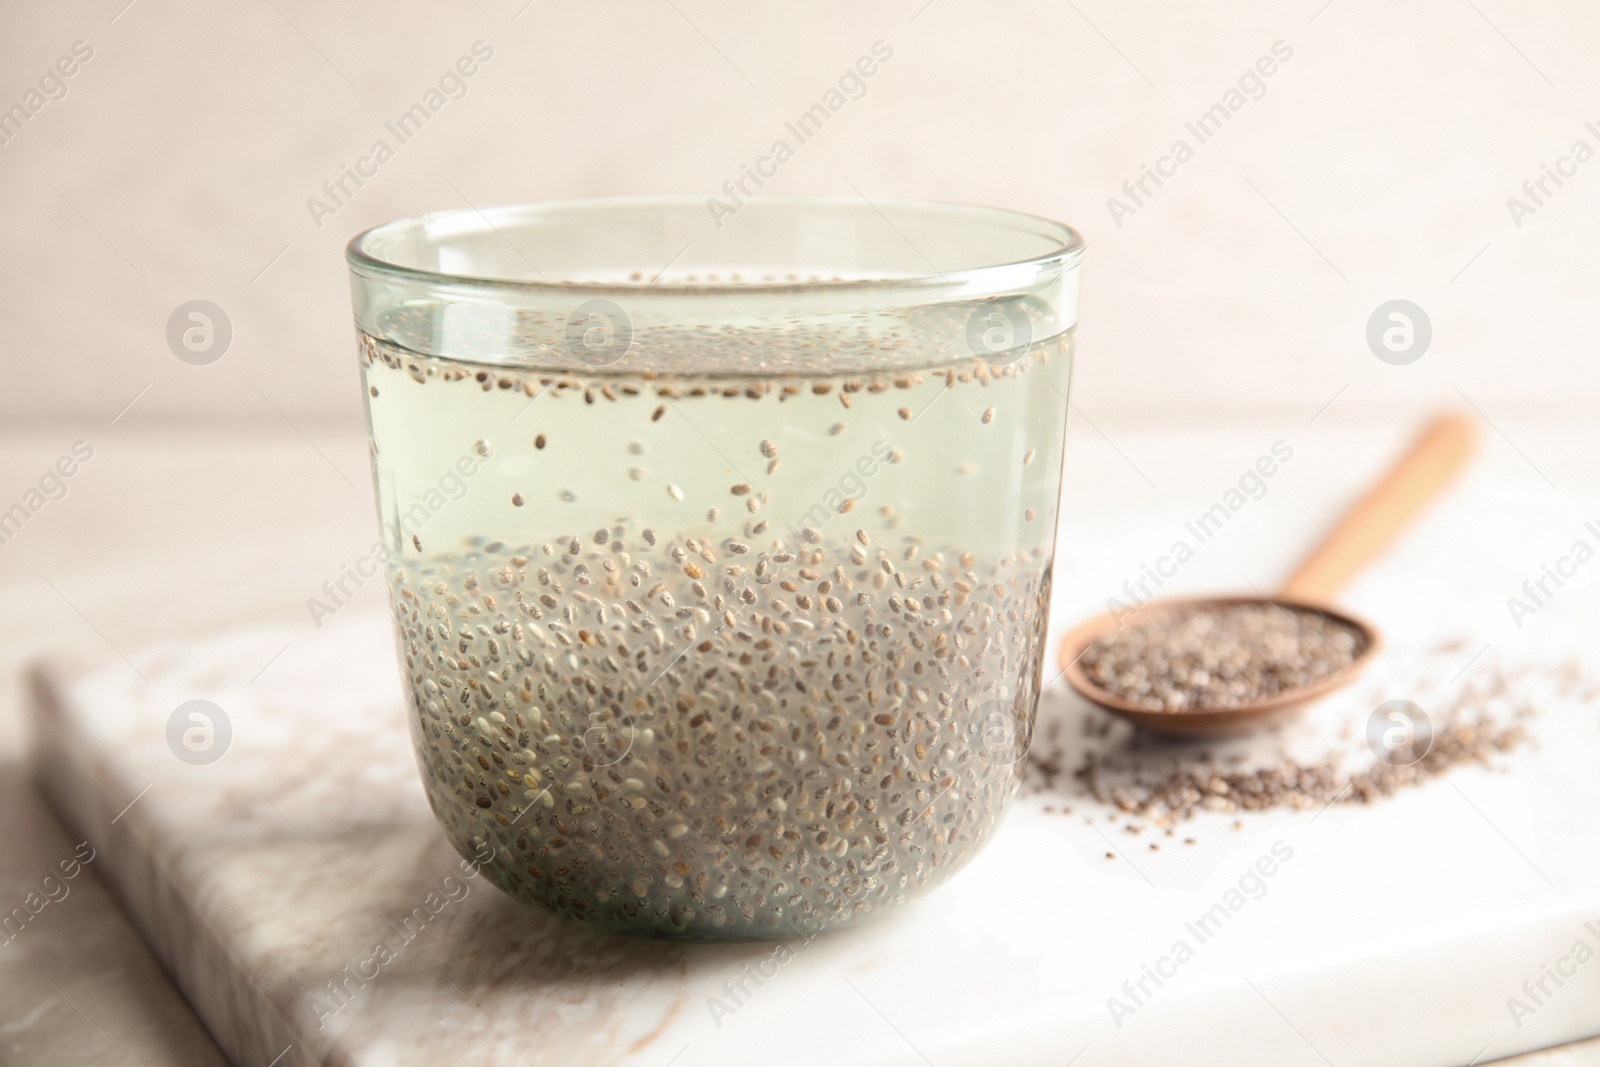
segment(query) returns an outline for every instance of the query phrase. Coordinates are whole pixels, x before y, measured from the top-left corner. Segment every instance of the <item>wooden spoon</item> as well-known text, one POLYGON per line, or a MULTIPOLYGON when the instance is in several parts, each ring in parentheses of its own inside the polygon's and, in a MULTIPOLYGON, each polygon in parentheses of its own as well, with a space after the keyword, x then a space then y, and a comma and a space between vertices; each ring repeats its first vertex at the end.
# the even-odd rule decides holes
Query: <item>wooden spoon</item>
POLYGON ((1277 597, 1217 596, 1151 601, 1133 612, 1095 617, 1077 626, 1061 640, 1060 655, 1069 685, 1086 699, 1145 728, 1169 734, 1200 736, 1243 732, 1281 721, 1320 697, 1351 683, 1376 655, 1382 644, 1380 632, 1370 623, 1335 608, 1329 603, 1362 568, 1384 553, 1409 523, 1448 486, 1472 455, 1477 427, 1464 416, 1448 414, 1435 417, 1395 466, 1351 510, 1301 566, 1277 597), (1351 665, 1314 683, 1238 706, 1167 711, 1134 704, 1099 687, 1079 663, 1089 645, 1107 631, 1150 620, 1159 613, 1186 613, 1239 604, 1272 605, 1321 613, 1358 631, 1360 649, 1351 665))

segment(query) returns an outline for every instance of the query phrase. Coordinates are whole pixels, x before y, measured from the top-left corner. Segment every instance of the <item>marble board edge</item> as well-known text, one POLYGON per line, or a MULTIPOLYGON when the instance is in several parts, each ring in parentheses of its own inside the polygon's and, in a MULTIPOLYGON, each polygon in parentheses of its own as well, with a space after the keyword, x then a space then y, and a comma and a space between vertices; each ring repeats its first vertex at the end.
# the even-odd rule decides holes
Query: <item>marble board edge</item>
MULTIPOLYGON (((85 761, 86 747, 73 744, 71 717, 66 712, 65 686, 82 667, 60 659, 44 658, 24 668, 24 700, 33 733, 28 765, 37 788, 65 827, 96 849, 94 867, 126 916, 235 1067, 291 1067, 299 1058, 285 1055, 293 1049, 293 1027, 272 1008, 270 999, 257 989, 212 932, 199 923, 193 909, 179 905, 180 889, 161 867, 156 849, 135 847, 131 839, 141 832, 136 803, 123 810, 107 792, 118 780, 109 768, 85 761)), ((124 804, 135 801, 141 786, 130 786, 124 804)))

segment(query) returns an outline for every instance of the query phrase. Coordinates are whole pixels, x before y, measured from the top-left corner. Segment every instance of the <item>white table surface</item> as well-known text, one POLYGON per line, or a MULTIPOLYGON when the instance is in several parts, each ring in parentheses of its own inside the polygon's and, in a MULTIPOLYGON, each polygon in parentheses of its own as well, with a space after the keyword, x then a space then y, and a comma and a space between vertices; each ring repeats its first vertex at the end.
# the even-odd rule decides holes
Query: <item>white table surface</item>
MULTIPOLYGON (((305 425, 306 437, 275 428, 221 434, 106 426, 10 433, 0 451, 0 485, 16 496, 78 437, 96 441, 96 457, 74 478, 66 498, 51 503, 0 551, 1 667, 15 680, 19 665, 39 652, 64 649, 103 659, 155 637, 203 634, 227 624, 273 618, 312 629, 303 603, 340 564, 366 550, 373 524, 362 439, 349 431, 305 425)), ((1213 585, 1232 570, 1264 586, 1280 579, 1301 549, 1385 461, 1410 428, 1343 425, 1327 419, 1313 427, 1239 426, 1201 436, 1115 430, 1115 446, 1079 421, 1069 451, 1066 537, 1082 546, 1082 558, 1211 498, 1273 441, 1293 433, 1300 465, 1217 548, 1215 560, 1186 580, 1213 585)), ((0 1063, 222 1063, 220 1054, 90 871, 16 943, 0 951, 0 1063)), ((1495 493, 1552 492, 1555 507, 1570 510, 1574 536, 1583 516, 1600 515, 1600 476, 1586 463, 1596 443, 1594 426, 1500 423, 1479 474, 1495 493)), ((0 892, 19 899, 72 844, 24 780, 18 689, 14 682, 0 704, 0 892)), ((1425 570, 1439 552, 1483 533, 1424 526, 1391 564, 1425 570)), ((1055 593, 1067 610, 1091 611, 1109 592, 1068 571, 1055 593)), ((1573 640, 1595 633, 1593 576, 1571 588, 1573 640)), ((1540 1066, 1600 1063, 1600 1041, 1527 1057, 1540 1066)), ((1540 562, 1540 530, 1531 530, 1530 567, 1540 562)), ((371 585, 358 598, 376 607, 382 590, 371 585)), ((1543 534, 1560 542, 1566 527, 1559 521, 1543 534)), ((1505 574, 1506 595, 1513 593, 1522 575, 1505 574)))

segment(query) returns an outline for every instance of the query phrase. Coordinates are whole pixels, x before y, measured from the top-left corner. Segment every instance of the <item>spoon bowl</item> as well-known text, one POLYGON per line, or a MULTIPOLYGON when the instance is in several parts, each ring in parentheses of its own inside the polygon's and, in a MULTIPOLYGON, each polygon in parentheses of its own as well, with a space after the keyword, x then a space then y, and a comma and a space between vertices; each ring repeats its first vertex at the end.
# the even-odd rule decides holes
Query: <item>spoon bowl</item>
POLYGON ((1383 640, 1377 628, 1363 619, 1316 601, 1290 597, 1206 596, 1153 601, 1131 613, 1099 615, 1080 624, 1064 636, 1058 650, 1068 685, 1087 700, 1146 729, 1177 736, 1209 737, 1243 733, 1287 721, 1310 703, 1355 681, 1381 650, 1383 640), (1103 634, 1162 615, 1183 614, 1242 605, 1262 605, 1318 613, 1350 628, 1358 634, 1359 650, 1351 664, 1311 684, 1233 706, 1171 710, 1150 707, 1124 699, 1100 687, 1088 674, 1080 660, 1092 643, 1103 634))

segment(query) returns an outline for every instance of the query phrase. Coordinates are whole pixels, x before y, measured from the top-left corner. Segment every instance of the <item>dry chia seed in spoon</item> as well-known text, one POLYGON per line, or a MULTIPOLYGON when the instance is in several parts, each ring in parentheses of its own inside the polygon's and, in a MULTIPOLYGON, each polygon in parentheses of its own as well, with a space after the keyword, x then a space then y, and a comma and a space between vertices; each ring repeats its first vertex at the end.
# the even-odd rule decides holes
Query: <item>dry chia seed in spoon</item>
POLYGON ((1111 695, 1153 710, 1182 711, 1238 707, 1316 683, 1349 667, 1364 649, 1361 633, 1343 622, 1316 611, 1244 603, 1197 610, 1166 612, 1096 638, 1083 652, 1082 661, 1087 677, 1111 695))

